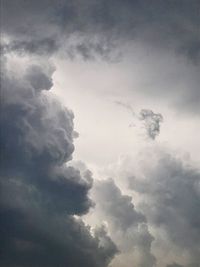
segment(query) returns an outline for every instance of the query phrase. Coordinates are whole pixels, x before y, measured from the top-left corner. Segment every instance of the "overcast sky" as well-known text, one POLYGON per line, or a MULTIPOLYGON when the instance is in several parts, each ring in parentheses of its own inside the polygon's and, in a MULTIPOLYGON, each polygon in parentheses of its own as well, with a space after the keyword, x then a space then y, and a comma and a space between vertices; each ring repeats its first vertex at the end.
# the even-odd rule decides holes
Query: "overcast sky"
POLYGON ((58 0, 22 1, 1 0, 1 113, 0 117, 1 133, 0 143, 1 151, 1 161, 0 182, 1 186, 0 209, 2 219, 0 223, 2 255, 0 261, 0 265, 4 267, 159 267, 200 267, 200 76, 200 1, 196 0, 131 0, 84 0, 58 0))

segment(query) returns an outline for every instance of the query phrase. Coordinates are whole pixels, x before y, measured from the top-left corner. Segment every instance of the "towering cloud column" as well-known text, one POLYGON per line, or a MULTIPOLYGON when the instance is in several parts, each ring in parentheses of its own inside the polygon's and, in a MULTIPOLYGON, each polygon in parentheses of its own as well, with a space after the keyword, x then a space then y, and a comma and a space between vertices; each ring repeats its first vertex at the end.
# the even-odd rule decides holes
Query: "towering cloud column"
POLYGON ((71 159, 74 150, 73 139, 74 132, 73 119, 74 115, 71 111, 64 107, 47 92, 53 85, 51 77, 53 69, 38 65, 27 65, 20 74, 17 67, 4 57, 6 63, 2 65, 1 75, 2 95, 0 123, 1 129, 0 147, 1 151, 0 181, 1 189, 0 207, 1 217, 0 227, 1 231, 1 266, 32 266, 36 267, 75 266, 99 267, 106 266, 118 250, 105 231, 97 232, 93 238, 89 230, 80 219, 75 219, 74 215, 81 215, 86 213, 93 204, 88 196, 88 192, 92 186, 92 176, 88 173, 82 177, 77 169, 67 166, 67 162, 71 159))

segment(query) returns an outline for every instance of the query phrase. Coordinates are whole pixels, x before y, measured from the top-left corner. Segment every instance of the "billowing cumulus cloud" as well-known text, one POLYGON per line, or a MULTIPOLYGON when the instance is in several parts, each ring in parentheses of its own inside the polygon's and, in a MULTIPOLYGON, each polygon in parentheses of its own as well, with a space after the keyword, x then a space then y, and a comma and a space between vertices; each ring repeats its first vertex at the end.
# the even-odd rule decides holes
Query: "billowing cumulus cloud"
MULTIPOLYGON (((163 234, 171 245, 177 247, 173 251, 179 250, 179 254, 184 253, 188 256, 184 266, 199 266, 200 230, 200 192, 199 188, 200 176, 200 171, 181 160, 175 157, 170 153, 162 149, 159 149, 150 151, 146 150, 144 154, 140 156, 139 170, 133 172, 133 176, 129 176, 129 187, 140 194, 140 208, 146 216, 149 223, 159 232, 158 229, 162 230, 163 234)), ((181 256, 179 259, 181 265, 181 256)))
POLYGON ((105 222, 109 230, 110 235, 117 245, 120 251, 112 263, 113 267, 123 265, 128 267, 135 266, 142 267, 146 267, 155 266, 156 261, 155 257, 151 254, 151 244, 154 239, 150 233, 148 229, 146 218, 142 213, 137 211, 134 206, 132 202, 132 198, 127 195, 123 195, 112 179, 108 179, 106 180, 98 181, 96 182, 92 191, 92 196, 96 203, 96 206, 93 212, 91 212, 91 217, 97 218, 96 220, 105 222))
POLYGON ((49 94, 44 92, 52 87, 52 78, 48 75, 48 71, 40 66, 31 65, 25 69, 24 73, 20 75, 7 68, 9 64, 5 60, 1 73, 2 99, 0 122, 1 128, 1 170, 0 174, 1 194, 0 202, 1 218, 1 258, 0 262, 1 266, 89 266, 106 266, 118 250, 105 231, 96 231, 94 237, 91 236, 90 230, 81 220, 74 217, 88 212, 93 203, 87 195, 92 185, 92 178, 89 172, 82 176, 78 170, 66 164, 71 158, 74 150, 73 139, 74 132, 73 120, 74 114, 62 105, 49 94))

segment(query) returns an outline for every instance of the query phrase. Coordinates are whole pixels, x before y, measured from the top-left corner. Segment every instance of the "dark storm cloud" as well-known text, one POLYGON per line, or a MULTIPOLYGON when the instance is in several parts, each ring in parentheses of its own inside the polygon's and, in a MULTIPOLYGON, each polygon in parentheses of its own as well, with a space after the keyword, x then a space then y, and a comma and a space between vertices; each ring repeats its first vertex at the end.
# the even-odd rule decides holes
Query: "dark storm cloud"
POLYGON ((42 266, 75 266, 99 267, 107 266, 117 250, 114 244, 104 231, 98 232, 92 237, 89 230, 80 219, 76 219, 72 216, 86 214, 93 204, 88 195, 92 182, 91 174, 87 171, 82 177, 78 170, 65 164, 71 159, 74 148, 73 141, 73 113, 43 91, 50 89, 52 85, 51 72, 40 66, 26 66, 25 73, 16 73, 7 69, 7 62, 3 61, 1 71, 1 93, 2 97, 0 121, 1 128, 0 145, 1 150, 0 181, 1 189, 0 206, 1 220, 0 224, 1 238, 1 266, 42 266))
MULTIPOLYGON (((200 21, 199 16, 200 4, 198 0, 187 1, 183 0, 167 1, 162 1, 158 0, 152 1, 148 4, 144 1, 104 1, 92 1, 88 0, 83 2, 78 0, 72 1, 57 1, 53 0, 49 1, 44 0, 40 1, 25 1, 19 0, 14 2, 12 1, 2 1, 2 18, 3 32, 13 35, 26 36, 35 40, 43 38, 59 36, 61 38, 60 33, 69 35, 73 33, 98 35, 114 40, 122 38, 123 40, 142 39, 146 42, 152 43, 157 46, 163 46, 169 49, 175 48, 180 53, 184 54, 194 61, 199 59, 200 47, 200 42, 199 31, 200 21)), ((85 55, 85 47, 83 52, 85 55)))
POLYGON ((170 154, 164 151, 149 152, 144 160, 141 156, 142 168, 141 173, 129 178, 130 187, 141 194, 141 199, 145 199, 145 201, 141 201, 141 208, 150 223, 156 227, 162 228, 171 242, 183 251, 187 251, 191 258, 191 266, 199 266, 200 257, 199 259, 200 237, 200 171, 175 158, 170 154))
MULTIPOLYGON (((62 54, 62 58, 73 59, 81 57, 85 60, 95 60, 100 57, 104 60, 113 62, 118 61, 122 54, 126 52, 122 45, 127 45, 134 50, 134 42, 141 44, 145 51, 149 51, 156 50, 160 59, 163 57, 163 51, 171 54, 178 58, 183 57, 186 65, 186 58, 192 67, 193 74, 189 75, 188 80, 182 84, 174 98, 174 93, 177 89, 164 88, 162 86, 152 92, 163 99, 169 94, 170 104, 174 105, 178 110, 189 112, 195 114, 199 112, 200 93, 199 86, 199 69, 200 47, 200 15, 199 17, 200 3, 198 0, 177 0, 171 1, 153 0, 148 3, 142 0, 127 1, 117 0, 85 1, 75 0, 71 1, 59 0, 24 1, 22 0, 13 1, 9 0, 3 0, 1 5, 2 9, 1 15, 2 35, 2 39, 6 39, 3 45, 4 50, 9 51, 13 50, 22 53, 31 53, 51 55, 57 52, 62 54)), ((168 79, 169 83, 173 78, 173 73, 168 79)), ((177 77, 178 84, 180 78, 177 77)), ((166 69, 170 66, 164 66, 166 69)))
POLYGON ((154 140, 156 137, 160 132, 160 124, 163 120, 163 116, 159 113, 155 113, 151 110, 147 109, 143 109, 140 111, 139 118, 140 120, 144 121, 144 126, 147 132, 147 136, 152 139, 154 140))
POLYGON ((100 220, 102 219, 108 222, 111 235, 112 238, 118 246, 122 254, 117 257, 124 257, 123 253, 130 253, 134 253, 135 249, 138 249, 138 253, 140 254, 139 259, 135 258, 135 263, 134 260, 134 256, 131 257, 131 260, 125 256, 126 266, 131 266, 134 264, 139 267, 146 267, 155 266, 156 259, 151 253, 151 244, 154 239, 149 232, 145 216, 140 212, 137 211, 132 203, 132 199, 130 196, 124 195, 116 185, 112 179, 107 180, 99 181, 95 183, 93 190, 94 198, 97 204, 94 212, 96 212, 96 217, 100 216, 100 220))
MULTIPOLYGON (((52 72, 38 65, 27 66, 25 73, 15 74, 13 70, 5 71, 3 62, 1 68, 1 113, 0 117, 1 133, 1 160, 0 181, 1 189, 0 206, 1 256, 0 265, 14 267, 29 266, 38 267, 71 266, 102 267, 107 266, 118 250, 103 228, 97 229, 92 238, 89 228, 80 220, 72 215, 85 215, 93 204, 87 194, 92 186, 91 174, 87 172, 83 175, 74 167, 66 165, 74 152, 73 138, 77 135, 73 128, 73 113, 47 94, 52 85, 52 72)), ((185 91, 180 91, 181 114, 183 108, 199 112, 199 94, 198 71, 200 52, 199 15, 200 1, 150 1, 150 5, 145 1, 111 1, 75 0, 71 1, 57 0, 26 1, 20 0, 2 0, 1 5, 1 31, 2 51, 6 54, 17 52, 21 56, 29 54, 49 57, 54 53, 63 50, 70 59, 80 55, 86 60, 94 59, 97 54, 107 61, 118 45, 135 40, 159 50, 166 49, 177 53, 189 59, 194 71, 187 83, 185 91)), ((191 267, 197 267, 199 263, 200 197, 199 172, 184 166, 173 158, 165 155, 159 161, 155 170, 150 169, 146 180, 135 178, 130 179, 130 186, 148 200, 141 205, 143 213, 137 211, 131 202, 131 198, 123 195, 112 181, 100 182, 96 197, 102 213, 102 217, 112 225, 114 238, 118 232, 120 238, 118 241, 125 252, 137 247, 142 255, 140 263, 142 267, 149 267, 155 265, 155 259, 151 252, 152 237, 147 226, 147 220, 156 227, 164 228, 172 243, 189 252, 192 259, 191 267)), ((149 135, 154 138, 159 132, 160 115, 153 122, 153 128, 147 123, 149 135)), ((165 89, 159 87, 155 94, 165 98, 165 89)), ((143 117, 145 122, 147 113, 143 117)))

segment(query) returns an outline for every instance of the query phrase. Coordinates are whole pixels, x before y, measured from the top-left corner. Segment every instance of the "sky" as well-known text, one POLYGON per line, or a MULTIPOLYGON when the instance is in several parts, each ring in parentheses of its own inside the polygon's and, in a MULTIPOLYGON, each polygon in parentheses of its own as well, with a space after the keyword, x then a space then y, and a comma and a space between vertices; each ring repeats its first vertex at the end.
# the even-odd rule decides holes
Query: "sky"
POLYGON ((4 267, 153 267, 200 267, 200 87, 200 1, 196 0, 123 0, 43 0, 37 1, 1 0, 1 82, 0 145, 1 151, 0 174, 1 252, 0 265, 4 267))

